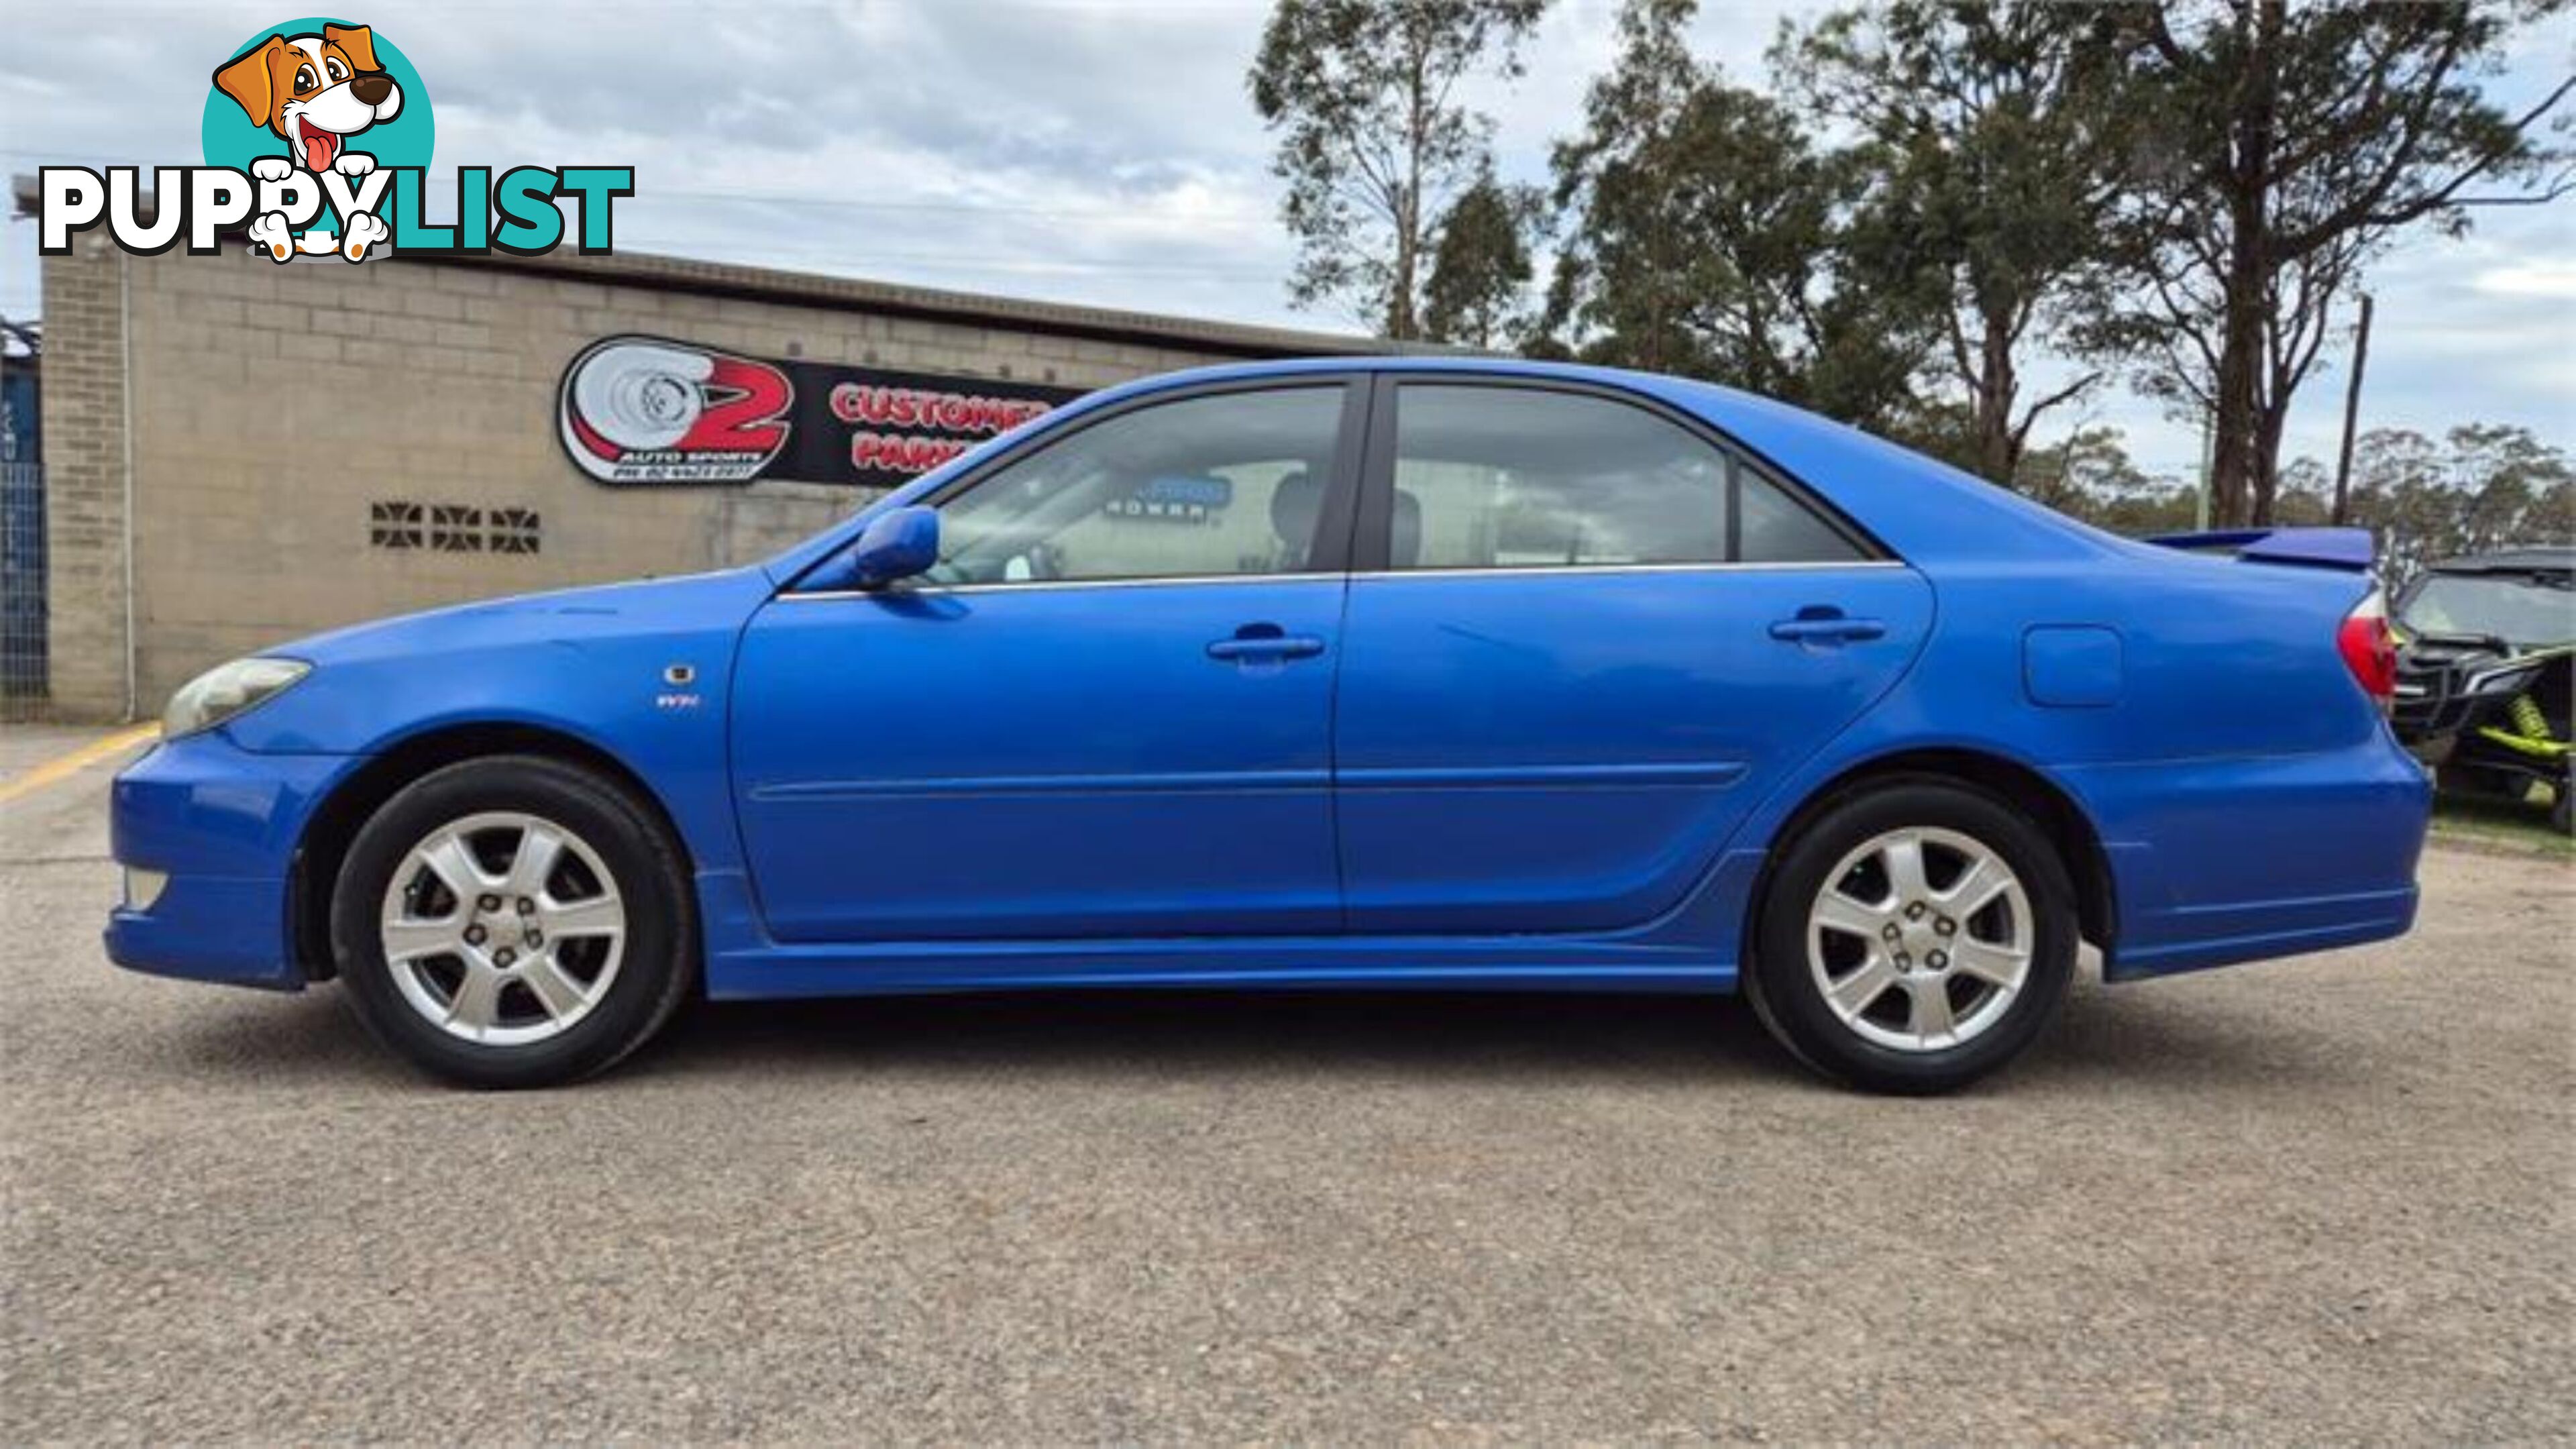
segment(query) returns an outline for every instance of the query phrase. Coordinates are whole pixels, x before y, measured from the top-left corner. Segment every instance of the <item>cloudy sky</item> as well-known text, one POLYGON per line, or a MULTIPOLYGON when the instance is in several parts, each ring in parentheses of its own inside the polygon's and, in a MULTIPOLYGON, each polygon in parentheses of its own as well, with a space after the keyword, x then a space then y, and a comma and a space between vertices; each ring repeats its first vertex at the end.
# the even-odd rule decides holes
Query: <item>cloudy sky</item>
MULTIPOLYGON (((433 0, 354 15, 401 47, 425 77, 438 121, 438 171, 469 164, 634 164, 639 194, 618 204, 619 248, 1212 317, 1342 329, 1352 318, 1289 309, 1282 286, 1291 251, 1275 220, 1277 189, 1242 83, 1267 7, 1263 0, 764 0, 759 4, 617 0, 433 0)), ((2415 240, 2382 262, 2365 424, 2439 428, 2470 419, 2517 422, 2576 447, 2576 202, 2487 213, 2468 240, 2415 240)), ((0 165, 196 162, 205 75, 238 47, 292 16, 285 10, 197 0, 91 0, 13 6, 0 59, 0 165)), ((1609 63, 1615 0, 1556 0, 1518 83, 1485 89, 1507 175, 1541 179, 1547 142, 1575 123, 1585 82, 1609 63)), ((1778 23, 1815 9, 1789 0, 1707 0, 1697 31, 1703 52, 1750 80, 1778 23)), ((2196 467, 2197 434, 2115 388, 2079 419, 2123 426, 2143 464, 2180 474, 2196 467)), ((2576 16, 2525 32, 2493 92, 2506 100, 2535 94, 2576 61, 2576 16)), ((12 219, 0 261, 0 316, 27 317, 38 304, 33 223, 12 219)), ((2292 423, 2291 451, 2332 454, 2340 375, 2312 382, 2292 423)))

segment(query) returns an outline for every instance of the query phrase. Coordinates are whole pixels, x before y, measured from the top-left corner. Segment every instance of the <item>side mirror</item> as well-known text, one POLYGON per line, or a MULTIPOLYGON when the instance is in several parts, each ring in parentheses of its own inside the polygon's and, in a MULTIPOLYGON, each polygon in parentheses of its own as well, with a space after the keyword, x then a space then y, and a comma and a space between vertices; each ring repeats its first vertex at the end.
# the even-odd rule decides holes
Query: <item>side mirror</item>
POLYGON ((851 586, 861 589, 876 589, 926 571, 937 561, 939 550, 939 522, 936 510, 921 505, 893 510, 869 522, 848 557, 851 586))

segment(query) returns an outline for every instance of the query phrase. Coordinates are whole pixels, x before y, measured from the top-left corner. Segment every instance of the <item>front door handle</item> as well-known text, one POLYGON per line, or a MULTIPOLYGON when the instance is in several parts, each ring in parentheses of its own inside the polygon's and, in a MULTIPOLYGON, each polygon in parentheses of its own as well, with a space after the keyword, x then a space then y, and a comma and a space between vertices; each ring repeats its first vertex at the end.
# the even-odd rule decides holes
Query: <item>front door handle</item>
POLYGON ((1774 622, 1769 628, 1770 638, 1805 645, 1827 645, 1874 640, 1885 636, 1888 628, 1882 620, 1846 617, 1837 609, 1825 605, 1800 610, 1798 617, 1774 622))
POLYGON ((1270 662, 1309 658, 1321 655, 1325 648, 1324 640, 1315 636, 1287 634, 1275 624, 1246 625, 1232 637, 1214 641, 1206 646, 1207 656, 1220 661, 1270 662))

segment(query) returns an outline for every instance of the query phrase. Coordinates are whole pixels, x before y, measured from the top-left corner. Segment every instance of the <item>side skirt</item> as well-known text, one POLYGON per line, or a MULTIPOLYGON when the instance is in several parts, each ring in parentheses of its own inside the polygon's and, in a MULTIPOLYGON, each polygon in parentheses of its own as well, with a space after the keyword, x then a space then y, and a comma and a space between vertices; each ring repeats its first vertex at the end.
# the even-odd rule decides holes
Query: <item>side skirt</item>
POLYGON ((1195 938, 783 944, 768 939, 744 881, 733 873, 701 873, 698 885, 707 944, 705 986, 713 999, 742 1000, 1052 988, 1397 989, 1726 993, 1736 989, 1742 899, 1760 865, 1758 851, 1724 857, 1684 906, 1651 923, 1628 931, 1595 935, 1195 938))

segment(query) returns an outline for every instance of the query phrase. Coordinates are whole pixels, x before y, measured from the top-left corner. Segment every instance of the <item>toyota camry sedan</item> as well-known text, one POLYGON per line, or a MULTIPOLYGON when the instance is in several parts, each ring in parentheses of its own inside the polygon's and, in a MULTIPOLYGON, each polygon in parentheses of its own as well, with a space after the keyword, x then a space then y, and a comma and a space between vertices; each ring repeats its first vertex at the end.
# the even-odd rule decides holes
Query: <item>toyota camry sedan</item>
POLYGON ((1675 378, 1513 362, 1377 358, 1224 367, 1099 392, 993 441, 779 557, 723 572, 474 604, 315 636, 212 670, 172 699, 161 744, 117 780, 112 836, 126 891, 106 930, 109 955, 138 971, 293 991, 332 980, 382 1041, 432 1073, 473 1086, 540 1086, 596 1073, 644 1045, 687 1001, 1015 988, 1430 988, 1743 994, 1790 1053, 1843 1082, 1896 1093, 1952 1089, 2014 1058, 2060 1008, 2086 942, 2115 983, 2379 940, 2411 926, 2429 788, 2385 722, 2395 669, 2364 535, 2266 530, 2143 544, 2109 536, 1872 437, 1772 402, 1675 378))

